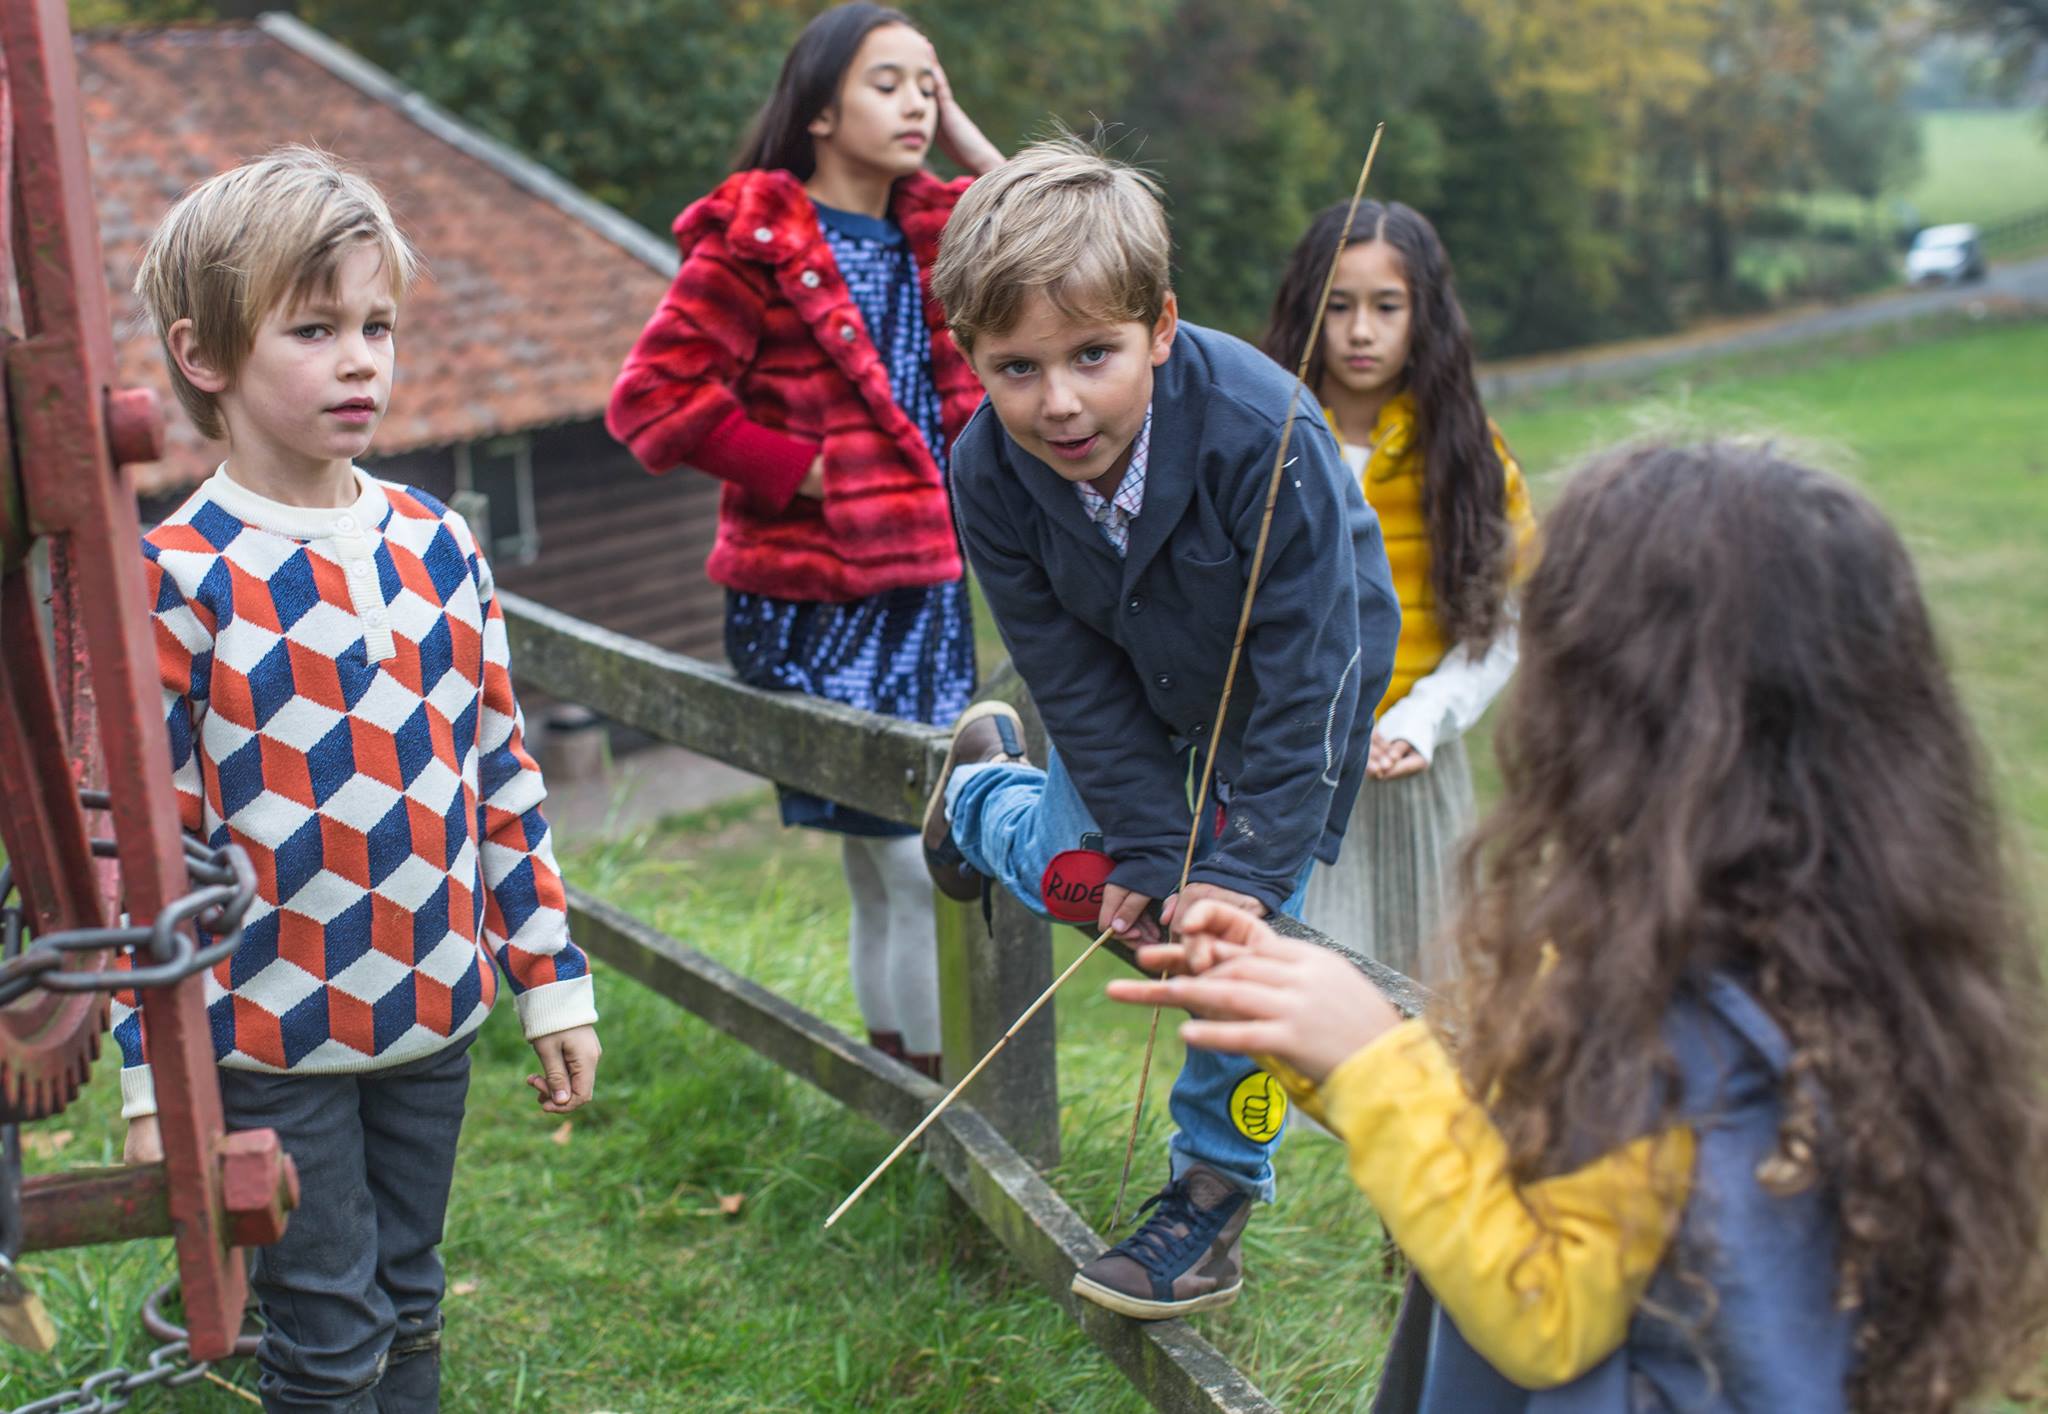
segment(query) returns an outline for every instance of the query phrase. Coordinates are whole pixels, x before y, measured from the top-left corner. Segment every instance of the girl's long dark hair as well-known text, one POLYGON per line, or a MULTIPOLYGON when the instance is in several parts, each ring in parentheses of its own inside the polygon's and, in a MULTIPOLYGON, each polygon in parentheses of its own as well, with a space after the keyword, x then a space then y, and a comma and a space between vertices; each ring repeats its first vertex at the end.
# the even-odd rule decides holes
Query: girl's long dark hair
POLYGON ((842 80, 868 33, 887 24, 915 25, 900 10, 862 1, 829 8, 809 22, 791 47, 770 96, 749 127, 734 159, 733 170, 783 169, 806 181, 814 174, 815 161, 809 124, 836 102, 842 80))
MULTIPOLYGON (((1505 474, 1477 388, 1468 323, 1457 298, 1449 257, 1431 223, 1406 204, 1361 201, 1346 238, 1346 246, 1384 239, 1399 253, 1411 296, 1411 343, 1405 386, 1414 394, 1416 431, 1424 456, 1423 501, 1431 553, 1430 583, 1437 619, 1449 641, 1484 648, 1502 625, 1513 545, 1506 514, 1505 474)), ((1288 260, 1260 348, 1291 371, 1296 367, 1345 224, 1346 202, 1318 213, 1288 260)), ((1306 387, 1319 390, 1325 370, 1320 338, 1308 365, 1306 387)))
POLYGON ((2043 1308, 2043 1018, 2040 964, 2006 866, 1979 749, 1950 681, 1908 554, 1893 528, 1858 490, 1756 443, 1625 447, 1580 474, 1546 517, 1542 556, 1521 597, 1520 660, 1496 739, 1504 791, 1464 858, 1459 1062, 1473 1094, 1489 1095, 1517 1177, 1535 1179, 1629 1140, 1626 1116, 1657 1112, 1659 1076, 1672 1064, 1659 1025, 1683 979, 1716 968, 1746 981, 1793 1047, 1778 1149, 1757 1176, 1775 1192, 1820 1185, 1840 1215, 1840 1296, 1856 1313, 1859 1352, 1849 1394, 1857 1410, 1947 1411, 1981 1391, 2038 1330, 2043 1308))

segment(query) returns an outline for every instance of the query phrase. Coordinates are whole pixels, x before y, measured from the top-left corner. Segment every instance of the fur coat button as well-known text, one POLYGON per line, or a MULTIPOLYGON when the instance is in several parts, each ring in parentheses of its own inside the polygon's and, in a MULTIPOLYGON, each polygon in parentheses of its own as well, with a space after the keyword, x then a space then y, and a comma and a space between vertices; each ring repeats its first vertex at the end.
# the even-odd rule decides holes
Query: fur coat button
POLYGON ((821 276, 816 270, 804 270, 799 278, 802 285, 807 288, 815 289, 821 284, 821 276))
POLYGON ((762 243, 769 243, 773 237, 773 231, 769 228, 764 226, 756 228, 753 234, 756 241, 762 243))

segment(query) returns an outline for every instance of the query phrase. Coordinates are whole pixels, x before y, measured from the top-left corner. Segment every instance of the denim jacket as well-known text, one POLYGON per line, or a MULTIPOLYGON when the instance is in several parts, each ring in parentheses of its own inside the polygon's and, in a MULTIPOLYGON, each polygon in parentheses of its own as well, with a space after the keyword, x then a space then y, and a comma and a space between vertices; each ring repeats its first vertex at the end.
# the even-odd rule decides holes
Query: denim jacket
MULTIPOLYGON (((1694 1129, 1697 1154, 1691 1194, 1674 1243, 1630 1325, 1624 1346, 1579 1379, 1561 1387, 1533 1392, 1510 1384, 1477 1354, 1439 1307, 1428 1322, 1405 1320, 1387 1365, 1422 1365, 1419 1410, 1434 1414, 1807 1414, 1846 1410, 1846 1381, 1852 1367, 1854 1313, 1840 1310, 1836 1301, 1838 1221, 1832 1197, 1819 1189, 1781 1197, 1764 1190, 1756 1169, 1775 1149, 1781 1114, 1780 1089, 1791 1057, 1788 1040, 1752 996, 1727 975, 1716 974, 1681 993, 1665 1025, 1680 1077, 1679 1117, 1694 1129)), ((1405 1406, 1383 1400, 1375 1414, 1405 1406)))

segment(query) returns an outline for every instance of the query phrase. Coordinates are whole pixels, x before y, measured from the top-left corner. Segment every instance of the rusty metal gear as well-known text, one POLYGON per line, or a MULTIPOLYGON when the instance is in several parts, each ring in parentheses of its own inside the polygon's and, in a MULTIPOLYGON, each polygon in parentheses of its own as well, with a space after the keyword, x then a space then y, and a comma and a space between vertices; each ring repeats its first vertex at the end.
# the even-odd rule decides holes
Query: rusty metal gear
MULTIPOLYGON (((107 992, 55 992, 35 986, 0 1011, 0 1122, 13 1123, 44 1119, 62 1111, 75 1098, 100 1053, 111 1000, 107 992)), ((64 960, 56 952, 24 951, 21 912, 12 905, 12 872, 0 865, 0 974, 49 971, 64 960)), ((83 964, 96 971, 108 965, 108 954, 102 951, 83 964)))
MULTIPOLYGON (((0 1124, 43 1119, 62 1111, 76 1095, 99 1054, 113 992, 167 986, 215 966, 239 946, 243 919, 255 897, 256 878, 245 851, 235 844, 211 851, 187 836, 183 852, 192 890, 172 900, 150 924, 64 930, 27 940, 26 909, 14 902, 11 868, 0 864, 0 1124), (199 948, 187 924, 195 924, 213 940, 199 948), (125 957, 130 966, 115 970, 114 958, 125 957)), ((113 840, 92 840, 92 853, 109 859, 117 854, 113 840)), ((83 792, 87 808, 105 810, 108 802, 104 792, 83 792)))

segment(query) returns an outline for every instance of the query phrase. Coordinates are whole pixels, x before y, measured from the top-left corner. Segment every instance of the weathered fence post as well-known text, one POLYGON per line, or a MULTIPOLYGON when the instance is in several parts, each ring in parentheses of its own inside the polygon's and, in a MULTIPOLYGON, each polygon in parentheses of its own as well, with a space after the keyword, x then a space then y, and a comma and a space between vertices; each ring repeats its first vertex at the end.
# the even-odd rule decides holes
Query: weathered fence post
MULTIPOLYGON (((992 898, 992 927, 985 926, 981 906, 936 896, 944 1064, 948 1079, 965 1074, 1051 982, 1054 976, 1050 926, 999 889, 992 898)), ((1056 999, 1023 1028, 964 1096, 1017 1150, 1043 1169, 1059 1159, 1059 1113, 1054 1018, 1056 999)))
MULTIPOLYGON (((949 1078, 964 1074, 1051 982, 1054 974, 1050 927, 1002 890, 996 890, 986 924, 979 904, 962 905, 937 897, 944 1062, 949 1078)), ((1059 1159, 1055 999, 1014 1038, 966 1097, 1018 1151, 1044 1169, 1059 1159)), ((980 695, 1009 701, 1023 715, 1030 758, 1042 765, 1046 759, 1045 735, 1034 705, 1014 667, 1006 661, 991 674, 980 695)))

